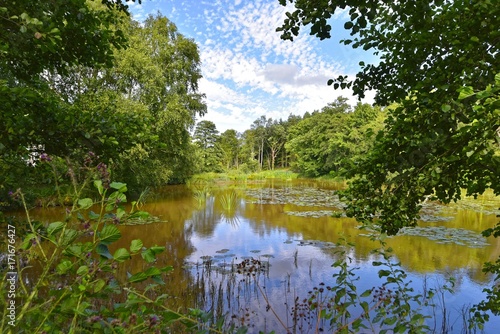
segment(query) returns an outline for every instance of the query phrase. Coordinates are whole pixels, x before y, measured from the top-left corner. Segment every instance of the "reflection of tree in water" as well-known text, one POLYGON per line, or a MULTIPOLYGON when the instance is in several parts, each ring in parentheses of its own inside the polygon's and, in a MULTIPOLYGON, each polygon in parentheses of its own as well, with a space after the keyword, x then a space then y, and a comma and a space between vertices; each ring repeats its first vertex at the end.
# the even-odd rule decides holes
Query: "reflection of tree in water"
POLYGON ((214 233, 215 228, 219 220, 214 208, 215 198, 213 195, 208 195, 203 205, 199 208, 193 211, 191 218, 187 222, 195 232, 201 236, 205 237, 212 236, 214 233))

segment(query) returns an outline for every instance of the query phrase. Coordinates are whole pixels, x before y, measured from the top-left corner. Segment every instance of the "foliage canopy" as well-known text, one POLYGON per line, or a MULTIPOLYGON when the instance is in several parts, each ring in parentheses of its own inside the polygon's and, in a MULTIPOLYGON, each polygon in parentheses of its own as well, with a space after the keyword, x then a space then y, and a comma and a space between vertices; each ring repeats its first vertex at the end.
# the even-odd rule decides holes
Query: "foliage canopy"
MULTIPOLYGON (((394 234, 402 227, 415 224, 422 201, 431 196, 445 202, 460 199, 462 187, 472 196, 481 193, 488 187, 500 195, 500 156, 498 152, 498 132, 500 128, 499 73, 499 7, 489 0, 465 1, 370 1, 344 0, 333 3, 329 1, 316 2, 304 0, 290 0, 296 8, 278 29, 284 39, 293 40, 303 26, 310 25, 310 33, 322 39, 330 38, 333 33, 328 21, 336 11, 345 10, 350 14, 344 26, 353 38, 340 41, 341 43, 373 52, 381 58, 378 64, 360 64, 361 69, 353 80, 344 75, 328 82, 336 88, 352 88, 356 95, 363 97, 366 90, 373 89, 377 91, 376 102, 385 105, 395 102, 401 106, 389 112, 384 133, 379 133, 373 151, 361 162, 348 171, 347 176, 355 178, 346 194, 349 203, 348 214, 368 224, 377 216, 383 232, 394 234)), ((279 0, 283 6, 287 0, 279 0)))

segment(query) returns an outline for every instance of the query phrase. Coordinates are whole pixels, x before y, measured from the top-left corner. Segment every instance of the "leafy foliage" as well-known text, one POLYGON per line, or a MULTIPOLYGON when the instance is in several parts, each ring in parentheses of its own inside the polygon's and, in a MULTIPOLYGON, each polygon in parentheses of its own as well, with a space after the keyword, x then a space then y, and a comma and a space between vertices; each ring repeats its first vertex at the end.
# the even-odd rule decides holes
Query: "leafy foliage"
POLYGON ((494 75, 498 73, 498 30, 495 23, 499 8, 488 1, 469 2, 465 1, 421 3, 371 2, 344 1, 330 7, 325 6, 313 11, 309 10, 312 3, 305 1, 295 1, 297 10, 287 18, 279 30, 283 31, 282 38, 291 39, 298 33, 300 24, 312 24, 311 32, 322 39, 331 37, 327 20, 335 10, 349 7, 350 19, 345 25, 354 38, 342 43, 374 50, 382 61, 377 65, 365 65, 354 81, 348 82, 346 77, 338 78, 335 87, 351 87, 360 98, 368 87, 376 90, 378 103, 400 102, 401 106, 389 113, 385 133, 378 136, 374 151, 359 167, 351 171, 348 176, 361 175, 352 185, 348 197, 351 203, 349 213, 361 220, 368 220, 376 214, 381 213, 382 230, 392 234, 405 225, 414 223, 419 209, 418 203, 432 193, 445 202, 459 198, 461 186, 471 195, 481 193, 487 187, 494 187, 496 192, 500 192, 498 179, 499 161, 495 146, 500 125, 498 114, 498 82, 494 75))
POLYGON ((223 153, 218 142, 220 141, 219 132, 216 128, 216 126, 212 121, 204 120, 199 122, 196 126, 193 138, 200 151, 200 172, 218 172, 222 171, 220 163, 223 157, 223 153))
POLYGON ((382 128, 383 124, 383 113, 377 108, 360 104, 353 109, 346 103, 346 99, 340 98, 336 101, 329 104, 319 112, 313 112, 311 116, 306 117, 290 128, 287 142, 285 146, 293 158, 292 166, 305 175, 314 177, 322 175, 334 174, 339 175, 340 171, 350 168, 352 164, 369 150, 372 144, 371 134, 382 128))
MULTIPOLYGON (((22 165, 26 160, 34 160, 30 170, 32 175, 41 169, 36 167, 37 157, 43 153, 79 161, 90 151, 113 168, 115 175, 128 182, 130 188, 137 190, 142 187, 183 181, 194 172, 195 149, 191 142, 189 131, 194 124, 195 117, 204 113, 206 109, 202 95, 197 92, 197 82, 200 77, 198 48, 195 43, 179 34, 174 24, 161 15, 148 17, 143 27, 129 19, 125 10, 117 11, 110 1, 109 8, 97 3, 90 3, 88 10, 97 15, 107 15, 108 25, 102 24, 102 29, 108 28, 123 40, 120 44, 104 38, 98 40, 103 46, 91 44, 106 53, 106 64, 102 64, 93 58, 87 60, 82 53, 73 61, 60 60, 54 64, 41 58, 37 65, 45 64, 43 69, 34 66, 25 82, 20 74, 16 80, 9 74, 17 71, 8 61, 0 63, 0 99, 3 110, 0 116, 0 153, 2 157, 0 164, 9 177, 0 187, 4 191, 20 186, 14 182, 22 169, 8 167, 13 163, 22 165)), ((83 20, 78 28, 87 31, 89 22, 83 20)), ((72 7, 68 7, 67 19, 72 16, 72 7)), ((79 40, 75 30, 72 42, 79 40)), ((8 52, 22 52, 16 48, 8 52)), ((94 56, 99 56, 95 49, 94 56)), ((56 47, 66 47, 62 44, 56 47)))

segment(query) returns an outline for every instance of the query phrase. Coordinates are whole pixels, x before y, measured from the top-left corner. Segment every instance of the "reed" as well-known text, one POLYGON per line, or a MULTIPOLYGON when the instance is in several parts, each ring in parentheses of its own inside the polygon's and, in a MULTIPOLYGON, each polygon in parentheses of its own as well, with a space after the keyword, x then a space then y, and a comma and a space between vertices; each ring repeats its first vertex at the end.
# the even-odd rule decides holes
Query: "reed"
POLYGON ((221 196, 219 200, 222 208, 225 213, 231 213, 235 211, 237 206, 237 201, 238 199, 237 194, 233 191, 229 192, 231 193, 227 193, 221 196))

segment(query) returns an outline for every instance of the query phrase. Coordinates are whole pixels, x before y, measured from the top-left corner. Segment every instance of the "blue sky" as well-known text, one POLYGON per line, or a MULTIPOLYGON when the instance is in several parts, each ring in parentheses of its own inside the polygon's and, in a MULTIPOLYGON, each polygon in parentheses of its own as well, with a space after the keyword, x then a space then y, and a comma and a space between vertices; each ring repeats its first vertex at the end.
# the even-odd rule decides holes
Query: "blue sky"
MULTIPOLYGON (((186 0, 143 0, 141 4, 129 2, 129 8, 135 20, 142 21, 150 14, 161 13, 175 23, 180 33, 198 43, 202 63, 201 67, 203 78, 199 84, 200 92, 206 94, 207 113, 202 119, 213 121, 221 133, 230 128, 242 132, 250 127, 251 123, 262 115, 276 119, 287 119, 289 114, 302 115, 307 111, 318 110, 341 95, 347 97, 352 105, 358 101, 349 90, 335 90, 326 84, 328 79, 334 78, 340 74, 354 75, 359 69, 358 62, 375 60, 371 54, 340 45, 337 41, 349 35, 343 27, 347 15, 346 11, 337 12, 331 20, 333 35, 332 39, 322 41, 310 35, 307 27, 293 42, 281 40, 276 29, 283 21, 286 11, 292 11, 293 7, 282 7, 277 0, 214 0, 210 1, 186 0)), ((364 102, 372 103, 374 92, 368 92, 364 102)))

